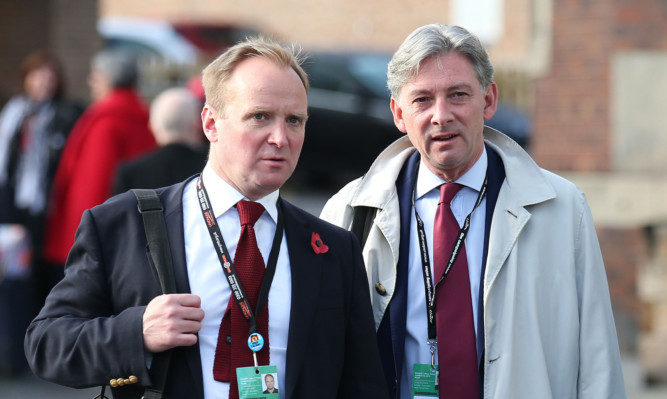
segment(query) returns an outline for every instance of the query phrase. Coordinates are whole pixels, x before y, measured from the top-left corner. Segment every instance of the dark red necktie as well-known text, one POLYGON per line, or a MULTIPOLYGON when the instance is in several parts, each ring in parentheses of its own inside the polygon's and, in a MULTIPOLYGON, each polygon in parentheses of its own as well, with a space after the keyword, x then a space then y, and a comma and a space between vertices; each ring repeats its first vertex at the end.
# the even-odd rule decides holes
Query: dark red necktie
MULTIPOLYGON (((215 380, 230 383, 229 399, 235 399, 239 397, 236 373, 236 368, 254 366, 252 353, 247 344, 249 333, 249 325, 232 294, 221 323, 216 350, 213 371, 215 380)), ((241 231, 233 263, 240 282, 251 306, 253 311, 255 311, 265 269, 264 261, 258 247, 254 229, 254 225, 264 211, 264 207, 259 203, 247 201, 240 201, 237 205, 241 226, 241 231)), ((264 337, 264 348, 257 353, 257 357, 259 365, 269 365, 268 302, 268 300, 257 319, 257 332, 264 337)))
MULTIPOLYGON (((449 399, 479 399, 477 358, 471 296, 465 245, 462 245, 460 252, 444 281, 437 286, 436 293, 436 318, 439 372, 439 397, 449 399)), ((446 268, 460 230, 459 226, 450 208, 450 201, 463 186, 454 183, 440 185, 441 195, 435 218, 433 239, 434 279, 438 281, 446 268)))

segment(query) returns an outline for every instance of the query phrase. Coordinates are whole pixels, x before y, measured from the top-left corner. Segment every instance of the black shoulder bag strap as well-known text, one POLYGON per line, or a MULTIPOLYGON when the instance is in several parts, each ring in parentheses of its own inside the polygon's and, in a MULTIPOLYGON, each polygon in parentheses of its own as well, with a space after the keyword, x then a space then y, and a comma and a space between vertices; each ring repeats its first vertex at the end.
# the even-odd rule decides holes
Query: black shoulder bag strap
POLYGON ((361 248, 363 249, 376 214, 377 212, 377 208, 364 206, 358 206, 354 208, 354 215, 350 230, 350 231, 354 233, 358 240, 361 248))
MULTIPOLYGON (((132 189, 137 199, 139 211, 142 215, 149 250, 158 274, 163 294, 176 293, 175 281, 173 267, 162 204, 155 191, 151 189, 132 189)), ((154 355, 150 370, 152 386, 145 389, 143 399, 162 399, 172 351, 168 350, 154 355)))
MULTIPOLYGON (((133 189, 132 191, 138 200, 138 209, 142 216, 148 247, 159 278, 163 294, 176 293, 175 280, 173 272, 173 267, 162 204, 155 191, 151 189, 133 189)), ((172 351, 168 350, 160 353, 154 354, 149 374, 154 385, 145 389, 142 399, 162 399, 164 389, 172 351)), ((106 385, 102 385, 100 394, 93 399, 108 399, 105 395, 106 385)))

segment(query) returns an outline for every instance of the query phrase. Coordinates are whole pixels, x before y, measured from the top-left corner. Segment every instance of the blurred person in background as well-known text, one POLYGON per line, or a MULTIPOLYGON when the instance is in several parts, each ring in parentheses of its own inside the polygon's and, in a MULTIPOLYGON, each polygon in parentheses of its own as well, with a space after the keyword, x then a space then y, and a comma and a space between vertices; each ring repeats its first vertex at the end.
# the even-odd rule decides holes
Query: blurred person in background
POLYGON ((387 78, 391 96, 390 106, 396 127, 405 134, 381 153, 364 176, 347 185, 324 206, 322 218, 352 230, 360 237, 370 283, 378 340, 387 384, 394 398, 411 399, 417 391, 449 399, 500 398, 625 398, 623 375, 606 274, 593 220, 585 196, 573 183, 539 167, 515 141, 484 124, 496 113, 498 92, 488 54, 476 37, 461 27, 432 24, 419 27, 408 36, 389 62, 387 78))
POLYGON ((105 50, 93 57, 88 81, 93 100, 72 130, 56 173, 53 185, 53 199, 47 219, 44 252, 44 258, 49 264, 52 286, 63 277, 63 268, 69 251, 74 241, 75 232, 84 210, 100 204, 111 196, 114 177, 118 164, 143 154, 155 148, 155 140, 150 130, 148 109, 137 93, 138 71, 136 61, 123 51, 105 50))
POLYGON ((42 242, 46 210, 49 202, 52 181, 61 153, 71 129, 84 108, 64 98, 64 85, 61 65, 55 56, 47 51, 39 50, 27 55, 20 67, 23 92, 9 100, 0 113, 0 321, 0 368, 15 373, 26 367, 25 359, 18 347, 28 323, 45 296, 35 298, 33 288, 40 287, 42 242))
POLYGON ((153 100, 150 110, 150 126, 157 144, 160 148, 136 159, 121 164, 118 168, 115 179, 114 188, 114 194, 118 194, 133 188, 155 188, 167 186, 182 181, 195 174, 201 172, 206 162, 206 148, 202 140, 203 134, 200 112, 202 108, 200 101, 188 90, 184 88, 170 88, 161 93, 153 100))

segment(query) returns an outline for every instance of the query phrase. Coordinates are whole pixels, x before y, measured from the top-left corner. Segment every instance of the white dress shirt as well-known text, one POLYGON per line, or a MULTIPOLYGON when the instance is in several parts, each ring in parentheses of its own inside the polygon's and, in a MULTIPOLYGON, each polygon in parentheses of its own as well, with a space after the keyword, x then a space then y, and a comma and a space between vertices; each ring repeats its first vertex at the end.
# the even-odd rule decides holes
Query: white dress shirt
MULTIPOLYGON (((186 261, 191 292, 201 297, 201 306, 205 314, 199 334, 199 346, 204 386, 204 398, 209 399, 227 399, 229 394, 229 383, 215 381, 213 375, 213 365, 221 320, 232 293, 214 248, 198 202, 195 178, 186 185, 183 195, 183 208, 186 261)), ((285 364, 291 305, 291 274, 286 239, 283 231, 283 236, 275 274, 268 297, 270 356, 270 364, 277 366, 278 374, 276 384, 282 399, 284 394, 285 364)), ((238 212, 234 205, 245 197, 216 174, 211 167, 207 164, 202 173, 204 184, 209 196, 214 214, 231 257, 234 257, 241 229, 238 212)), ((279 191, 274 192, 256 201, 262 204, 266 209, 254 226, 259 248, 266 266, 272 245, 277 223, 277 203, 279 191)), ((241 345, 247 346, 245 340, 241 345)))
MULTIPOLYGON (((430 346, 428 342, 428 330, 424 281, 416 221, 413 207, 411 217, 408 279, 405 354, 401 379, 401 398, 410 398, 414 364, 431 364, 430 346)), ((433 267, 433 230, 435 216, 440 196, 439 186, 445 182, 428 169, 422 160, 419 168, 415 193, 415 206, 424 226, 432 277, 437 281, 441 276, 434 276, 433 267)), ((475 331, 477 331, 479 290, 483 251, 486 207, 486 197, 472 215, 470 228, 465 243, 469 274, 475 331)), ((451 201, 451 209, 460 226, 473 209, 485 178, 488 162, 485 148, 480 158, 469 171, 455 181, 464 186, 451 201)), ((436 350, 435 358, 436 364, 438 359, 436 350)))

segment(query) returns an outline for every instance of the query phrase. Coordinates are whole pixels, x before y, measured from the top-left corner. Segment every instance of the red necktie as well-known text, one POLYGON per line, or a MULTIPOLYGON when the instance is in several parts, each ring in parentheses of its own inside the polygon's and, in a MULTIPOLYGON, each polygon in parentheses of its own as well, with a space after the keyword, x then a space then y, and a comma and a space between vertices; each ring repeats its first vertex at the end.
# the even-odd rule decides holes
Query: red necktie
MULTIPOLYGON (((455 399, 479 399, 478 375, 476 345, 468 270, 465 245, 462 245, 460 252, 444 281, 437 286, 436 293, 436 318, 438 353, 440 398, 455 399)), ((450 208, 450 201, 463 186, 455 183, 447 183, 440 186, 441 196, 435 218, 433 239, 434 279, 438 281, 446 268, 460 230, 459 226, 450 208)))
MULTIPOLYGON (((249 333, 249 324, 242 314, 232 294, 220 326, 213 369, 214 379, 218 381, 230 382, 229 398, 234 399, 239 397, 236 373, 236 368, 254 366, 252 353, 247 344, 249 333)), ((241 233, 233 262, 236 272, 253 311, 255 311, 265 269, 264 261, 258 247, 254 229, 254 225, 264 211, 264 207, 259 203, 247 201, 240 201, 237 205, 241 226, 241 233)), ((262 365, 269 365, 268 303, 257 318, 257 332, 264 337, 264 348, 257 353, 258 363, 262 365)))

